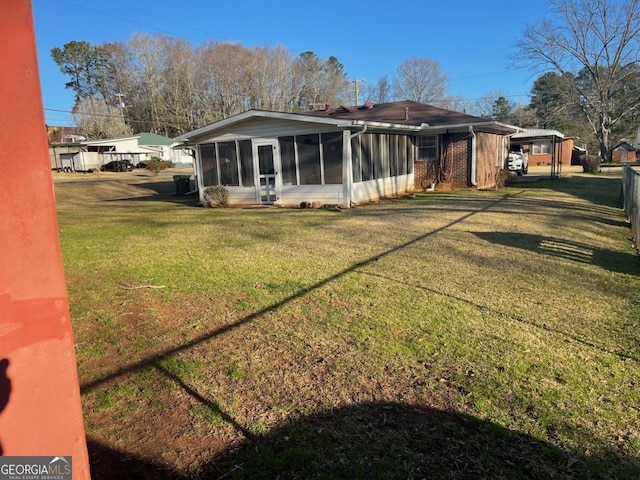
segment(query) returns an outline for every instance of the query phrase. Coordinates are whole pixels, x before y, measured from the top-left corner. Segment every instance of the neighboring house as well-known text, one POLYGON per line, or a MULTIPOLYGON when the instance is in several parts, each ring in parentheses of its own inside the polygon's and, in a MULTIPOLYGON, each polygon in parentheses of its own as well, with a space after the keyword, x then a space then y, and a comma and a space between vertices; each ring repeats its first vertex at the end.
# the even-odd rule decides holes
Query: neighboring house
POLYGON ((561 133, 555 130, 545 129, 526 129, 513 135, 511 140, 512 148, 519 145, 524 152, 528 152, 528 166, 547 165, 551 167, 551 176, 556 177, 561 173, 562 165, 571 165, 574 142, 574 137, 566 137, 561 133))
POLYGON ((637 162, 637 155, 638 151, 633 145, 626 141, 623 141, 611 149, 611 161, 614 162, 622 163, 637 162))
POLYGON ((53 126, 47 125, 46 128, 48 140, 49 144, 54 144, 69 143, 73 142, 77 140, 82 140, 87 139, 80 134, 78 127, 66 126, 53 126))
POLYGON ((586 159, 588 155, 588 149, 574 145, 572 149, 571 165, 582 165, 586 159))
POLYGON ((135 165, 147 161, 152 157, 157 157, 163 160, 170 161, 176 166, 192 166, 193 160, 189 152, 185 152, 172 148, 173 142, 170 138, 150 133, 140 133, 130 137, 94 140, 83 140, 78 142, 55 144, 50 145, 50 149, 52 161, 52 168, 76 171, 89 171, 97 169, 110 161, 128 159, 135 165))
POLYGON ((229 189, 231 204, 263 204, 298 205, 304 202, 316 202, 348 208, 352 205, 423 189, 426 181, 430 184, 433 176, 451 188, 486 188, 495 185, 497 173, 503 167, 509 146, 509 136, 518 131, 517 127, 486 119, 410 101, 378 104, 368 103, 360 107, 341 107, 303 113, 287 113, 252 110, 181 135, 174 139, 180 146, 192 148, 195 154, 195 170, 200 196, 205 187, 221 185, 229 189))

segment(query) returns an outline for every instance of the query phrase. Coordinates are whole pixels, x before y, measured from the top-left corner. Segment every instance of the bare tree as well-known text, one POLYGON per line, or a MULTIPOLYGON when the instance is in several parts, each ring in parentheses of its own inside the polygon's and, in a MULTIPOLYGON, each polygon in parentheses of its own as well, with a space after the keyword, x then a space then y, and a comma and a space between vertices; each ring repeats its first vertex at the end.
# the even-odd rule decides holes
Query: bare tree
POLYGON ((397 100, 411 100, 424 103, 435 103, 443 100, 447 89, 448 79, 447 75, 442 72, 438 62, 431 59, 414 57, 400 64, 397 69, 397 75, 393 82, 393 97, 397 100))
POLYGON ((391 101, 391 83, 389 79, 388 75, 383 75, 385 76, 380 77, 374 85, 369 85, 365 90, 365 102, 370 101, 377 103, 385 103, 391 101))
POLYGON ((83 97, 75 104, 72 114, 76 124, 84 135, 89 139, 93 139, 116 138, 131 135, 132 131, 131 127, 125 124, 120 108, 108 104, 104 99, 97 97, 83 97))
POLYGON ((549 0, 549 10, 554 16, 538 24, 525 27, 522 40, 517 44, 516 60, 527 63, 530 67, 539 71, 554 71, 564 78, 572 77, 576 80, 569 83, 564 96, 566 102, 573 102, 589 124, 599 143, 601 158, 607 158, 610 145, 610 134, 613 128, 640 109, 640 84, 638 72, 640 39, 640 0, 549 0))

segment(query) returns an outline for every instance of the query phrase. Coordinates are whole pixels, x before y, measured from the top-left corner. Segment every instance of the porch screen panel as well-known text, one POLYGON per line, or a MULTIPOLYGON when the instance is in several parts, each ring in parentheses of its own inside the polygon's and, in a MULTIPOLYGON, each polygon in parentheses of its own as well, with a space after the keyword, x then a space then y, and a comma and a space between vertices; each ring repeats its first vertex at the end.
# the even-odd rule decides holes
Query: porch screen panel
POLYGON ((362 159, 361 163, 362 181, 373 180, 372 154, 372 134, 363 134, 360 136, 361 140, 361 147, 362 159))
POLYGON ((389 135, 389 162, 390 176, 392 177, 397 176, 397 172, 398 170, 397 166, 398 162, 398 135, 389 135))
POLYGON ((218 143, 218 153, 219 159, 221 184, 229 186, 239 186, 239 177, 237 155, 236 148, 236 144, 235 140, 230 142, 222 142, 218 143))
POLYGON ((406 161, 406 174, 410 174, 414 172, 415 149, 412 141, 412 137, 406 136, 406 152, 407 156, 406 161))
POLYGON ((321 179, 320 153, 319 142, 319 134, 312 134, 310 135, 301 135, 295 137, 296 144, 298 155, 298 161, 300 172, 300 185, 321 185, 321 179))
POLYGON ((353 182, 361 182, 362 180, 361 154, 360 141, 360 136, 351 139, 352 163, 352 172, 353 182))
POLYGON ((331 133, 323 133, 321 137, 323 146, 324 176, 324 184, 342 184, 342 161, 343 139, 342 132, 333 132, 331 133))
POLYGON ((380 179, 389 177, 388 158, 388 135, 384 134, 376 134, 374 137, 373 149, 374 169, 374 176, 376 179, 380 179))
POLYGON ((298 185, 297 179, 296 170, 294 136, 278 137, 280 149, 282 176, 283 185, 298 185))
POLYGON ((255 186, 255 182, 252 149, 252 144, 250 140, 238 141, 239 156, 240 160, 240 168, 242 184, 244 186, 255 186))
POLYGON ((410 139, 406 136, 402 136, 399 140, 399 144, 398 171, 398 175, 407 175, 408 150, 411 143, 410 139))
POLYGON ((202 180, 204 186, 218 186, 218 172, 216 154, 215 144, 201 144, 199 147, 200 155, 200 159, 202 167, 202 180))

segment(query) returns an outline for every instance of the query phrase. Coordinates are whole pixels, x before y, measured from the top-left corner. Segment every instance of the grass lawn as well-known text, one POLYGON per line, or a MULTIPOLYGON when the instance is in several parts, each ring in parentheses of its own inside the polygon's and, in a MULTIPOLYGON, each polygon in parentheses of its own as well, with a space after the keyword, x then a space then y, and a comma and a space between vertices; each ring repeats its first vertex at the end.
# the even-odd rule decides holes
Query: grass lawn
POLYGON ((630 231, 617 204, 621 180, 615 176, 573 176, 484 192, 434 192, 342 211, 265 208, 249 209, 195 209, 195 199, 171 197, 170 177, 147 179, 123 174, 67 182, 56 176, 57 205, 93 478, 363 478, 415 479, 540 478, 640 479, 640 262, 629 241, 630 231))

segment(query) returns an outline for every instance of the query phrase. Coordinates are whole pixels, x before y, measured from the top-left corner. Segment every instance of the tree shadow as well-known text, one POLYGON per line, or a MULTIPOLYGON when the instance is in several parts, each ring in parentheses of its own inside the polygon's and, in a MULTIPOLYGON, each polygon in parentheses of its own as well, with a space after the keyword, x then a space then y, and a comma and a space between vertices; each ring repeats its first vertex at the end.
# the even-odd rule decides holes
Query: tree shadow
POLYGON ((118 450, 101 442, 91 439, 88 435, 87 440, 87 445, 91 475, 92 480, 110 480, 117 479, 140 480, 148 479, 161 480, 170 480, 187 479, 188 477, 177 472, 154 461, 148 460, 129 454, 125 451, 118 450))
POLYGON ((640 275, 640 258, 633 253, 627 253, 598 248, 588 244, 553 237, 531 234, 508 232, 471 232, 479 238, 492 243, 521 249, 573 262, 595 265, 609 271, 623 273, 636 276, 640 275))
POLYGON ((609 478, 610 473, 636 475, 640 472, 632 459, 616 457, 615 452, 605 452, 587 457, 576 455, 530 436, 469 415, 443 411, 424 406, 382 402, 358 404, 329 410, 291 420, 261 435, 252 437, 189 472, 172 471, 152 461, 132 457, 95 441, 88 441, 93 480, 117 478, 142 479, 150 478, 159 479, 221 478, 240 479, 398 479, 418 478, 439 479, 490 479, 609 478))

